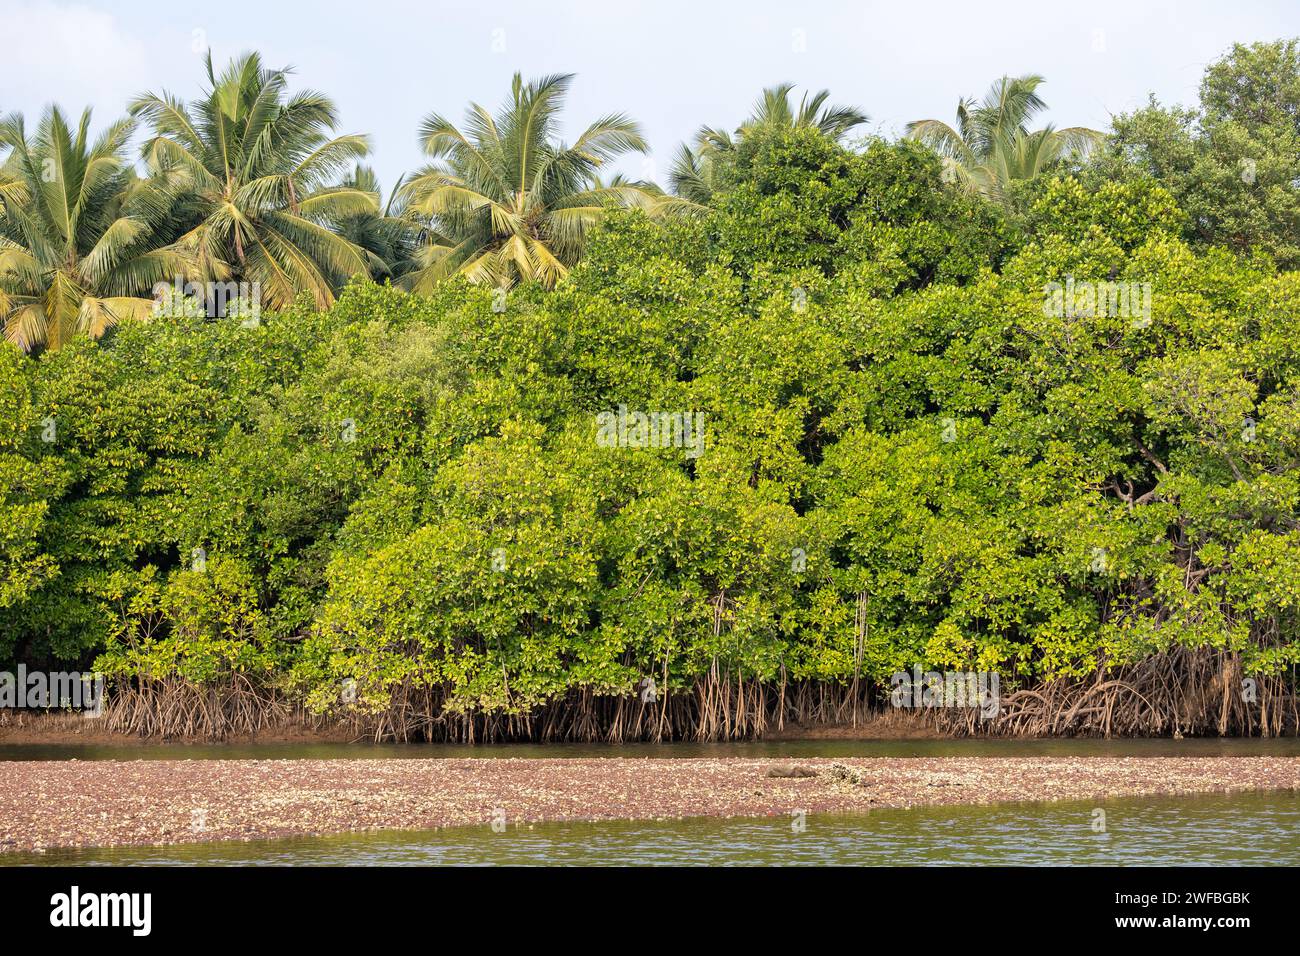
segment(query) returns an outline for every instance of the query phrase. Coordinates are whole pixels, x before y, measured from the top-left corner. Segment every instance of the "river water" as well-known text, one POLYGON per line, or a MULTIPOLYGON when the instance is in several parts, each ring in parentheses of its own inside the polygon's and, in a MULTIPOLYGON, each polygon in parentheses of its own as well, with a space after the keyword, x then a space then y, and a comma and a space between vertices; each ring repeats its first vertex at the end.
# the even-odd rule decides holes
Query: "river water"
POLYGON ((695 744, 691 743, 647 744, 530 744, 502 745, 290 743, 87 745, 0 744, 0 761, 49 760, 292 759, 532 758, 599 757, 657 758, 680 757, 758 757, 791 758, 995 756, 1300 756, 1300 738, 1086 739, 806 740, 695 744))
MULTIPOLYGON (((282 840, 0 855, 0 865, 517 865, 540 864, 593 865, 732 865, 736 864, 835 865, 1069 864, 1082 865, 1300 865, 1300 792, 1269 792, 962 807, 878 810, 867 814, 747 819, 511 825, 499 834, 486 825, 426 832, 396 831, 282 840)), ((441 746, 303 745, 82 747, 0 746, 0 760, 61 759, 182 759, 387 757, 738 756, 826 757, 869 756, 1123 755, 1152 757, 1206 755, 1300 755, 1300 740, 816 741, 710 745, 616 746, 513 746, 469 748, 441 746)))
POLYGON ((801 830, 792 817, 722 820, 702 818, 668 822, 620 822, 511 826, 496 834, 488 825, 426 832, 394 831, 316 838, 47 853, 43 855, 0 855, 0 864, 37 865, 545 865, 957 865, 1300 865, 1300 794, 1286 792, 968 807, 885 810, 854 816, 808 815, 801 830), (1094 830, 1103 809, 1105 832, 1094 830))

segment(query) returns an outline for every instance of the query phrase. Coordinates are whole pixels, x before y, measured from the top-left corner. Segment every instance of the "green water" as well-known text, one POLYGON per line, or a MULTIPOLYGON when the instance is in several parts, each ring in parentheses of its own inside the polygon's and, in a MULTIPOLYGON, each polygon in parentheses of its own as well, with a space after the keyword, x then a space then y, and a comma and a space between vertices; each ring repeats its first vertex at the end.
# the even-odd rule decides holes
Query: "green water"
POLYGON ((39 856, 0 856, 0 865, 537 865, 957 865, 1300 865, 1300 794, 1288 792, 1174 797, 936 809, 884 810, 853 816, 809 815, 798 833, 790 816, 725 820, 695 819, 662 823, 626 822, 509 826, 499 834, 487 826, 426 832, 392 831, 321 838, 49 853, 39 856), (1104 810, 1106 832, 1094 832, 1097 809, 1104 810))
POLYGON ((481 758, 648 757, 836 757, 1046 756, 1300 756, 1300 737, 1261 740, 1257 738, 1125 739, 999 739, 766 741, 747 743, 602 744, 530 744, 502 745, 283 743, 219 744, 142 743, 130 745, 68 745, 0 744, 0 761, 48 760, 289 759, 481 758))
MULTIPOLYGON (((494 833, 488 826, 427 832, 389 831, 328 837, 163 847, 50 852, 42 855, 0 855, 0 865, 356 865, 703 864, 917 865, 992 864, 1300 865, 1300 793, 1276 793, 1139 798, 1081 803, 1051 803, 877 811, 857 816, 808 816, 800 833, 789 816, 752 819, 540 824, 494 833), (1097 808, 1105 811, 1105 832, 1095 832, 1097 808)), ((742 757, 1133 756, 1300 756, 1300 739, 1016 740, 841 740, 708 744, 626 745, 516 745, 476 747, 437 745, 302 744, 0 745, 0 760, 366 759, 480 757, 742 757)))

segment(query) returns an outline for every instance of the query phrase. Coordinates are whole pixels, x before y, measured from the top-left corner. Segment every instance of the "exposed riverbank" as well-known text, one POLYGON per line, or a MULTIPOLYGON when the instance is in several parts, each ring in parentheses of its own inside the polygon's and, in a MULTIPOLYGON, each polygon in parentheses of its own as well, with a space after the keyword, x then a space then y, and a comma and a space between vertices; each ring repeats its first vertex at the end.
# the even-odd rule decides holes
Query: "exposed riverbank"
MULTIPOLYGON (((280 744, 334 744, 359 742, 370 738, 343 724, 320 721, 294 721, 256 733, 233 732, 216 738, 203 735, 146 735, 111 729, 107 720, 87 719, 81 714, 0 712, 0 745, 86 745, 127 746, 216 743, 241 745, 280 744)), ((772 741, 877 739, 902 740, 944 739, 951 736, 940 732, 923 712, 891 710, 864 713, 857 722, 791 723, 764 734, 762 739, 772 741)))
POLYGON ((1300 757, 1027 757, 888 758, 800 759, 726 758, 266 760, 142 761, 32 761, 0 777, 0 852, 98 846, 134 846, 316 835, 384 829, 417 829, 582 820, 657 820, 693 817, 757 817, 808 813, 859 813, 882 808, 1094 799, 1155 795, 1300 789, 1300 757), (795 770, 807 776, 770 776, 795 770))

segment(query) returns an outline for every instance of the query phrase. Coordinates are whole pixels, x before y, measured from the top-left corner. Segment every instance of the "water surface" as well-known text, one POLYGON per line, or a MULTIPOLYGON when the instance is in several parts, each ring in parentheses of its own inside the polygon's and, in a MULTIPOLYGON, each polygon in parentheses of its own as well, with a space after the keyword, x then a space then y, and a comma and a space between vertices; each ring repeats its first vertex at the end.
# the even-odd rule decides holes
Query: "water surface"
POLYGON ((49 852, 42 855, 0 855, 0 865, 542 865, 1153 865, 1300 865, 1300 793, 1272 792, 970 807, 894 809, 856 815, 808 815, 801 831, 791 816, 749 819, 511 825, 498 834, 487 825, 427 832, 391 831, 328 837, 164 847, 49 852), (1105 833, 1094 829, 1102 820, 1095 811, 1104 811, 1105 833))
POLYGON ((817 740, 712 743, 622 744, 514 744, 486 745, 327 743, 152 743, 97 745, 0 744, 0 761, 47 760, 314 759, 375 759, 635 757, 760 757, 789 758, 1005 756, 1300 756, 1300 737, 1268 739, 1251 738, 1061 739, 817 740))

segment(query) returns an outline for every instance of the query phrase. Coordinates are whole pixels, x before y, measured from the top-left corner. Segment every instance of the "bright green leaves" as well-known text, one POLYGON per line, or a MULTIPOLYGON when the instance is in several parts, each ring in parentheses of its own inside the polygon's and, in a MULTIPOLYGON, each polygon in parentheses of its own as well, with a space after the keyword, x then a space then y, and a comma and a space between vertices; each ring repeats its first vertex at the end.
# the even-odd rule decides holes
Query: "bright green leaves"
POLYGON ((1 599, 6 652, 100 661, 112 673, 216 683, 244 673, 332 714, 524 720, 557 701, 629 696, 649 676, 664 695, 693 693, 702 681, 866 681, 879 686, 911 666, 1000 671, 1008 689, 1059 676, 1079 677, 1174 646, 1229 648, 1253 671, 1277 673, 1296 658, 1300 286, 1295 278, 1185 244, 1167 193, 1147 183, 1088 189, 1069 179, 1042 184, 1030 241, 1007 259, 1000 221, 939 182, 937 161, 913 146, 874 145, 855 155, 813 135, 757 131, 738 147, 735 181, 719 188, 713 212, 673 223, 618 213, 589 235, 586 260, 552 292, 523 284, 507 294, 451 280, 424 297, 357 282, 326 312, 301 304, 253 324, 182 319, 121 328, 106 343, 79 342, 35 362, 0 361, 1 599), (701 445, 601 440, 601 413, 698 415, 701 445), (44 417, 57 421, 56 441, 41 440, 44 417))

